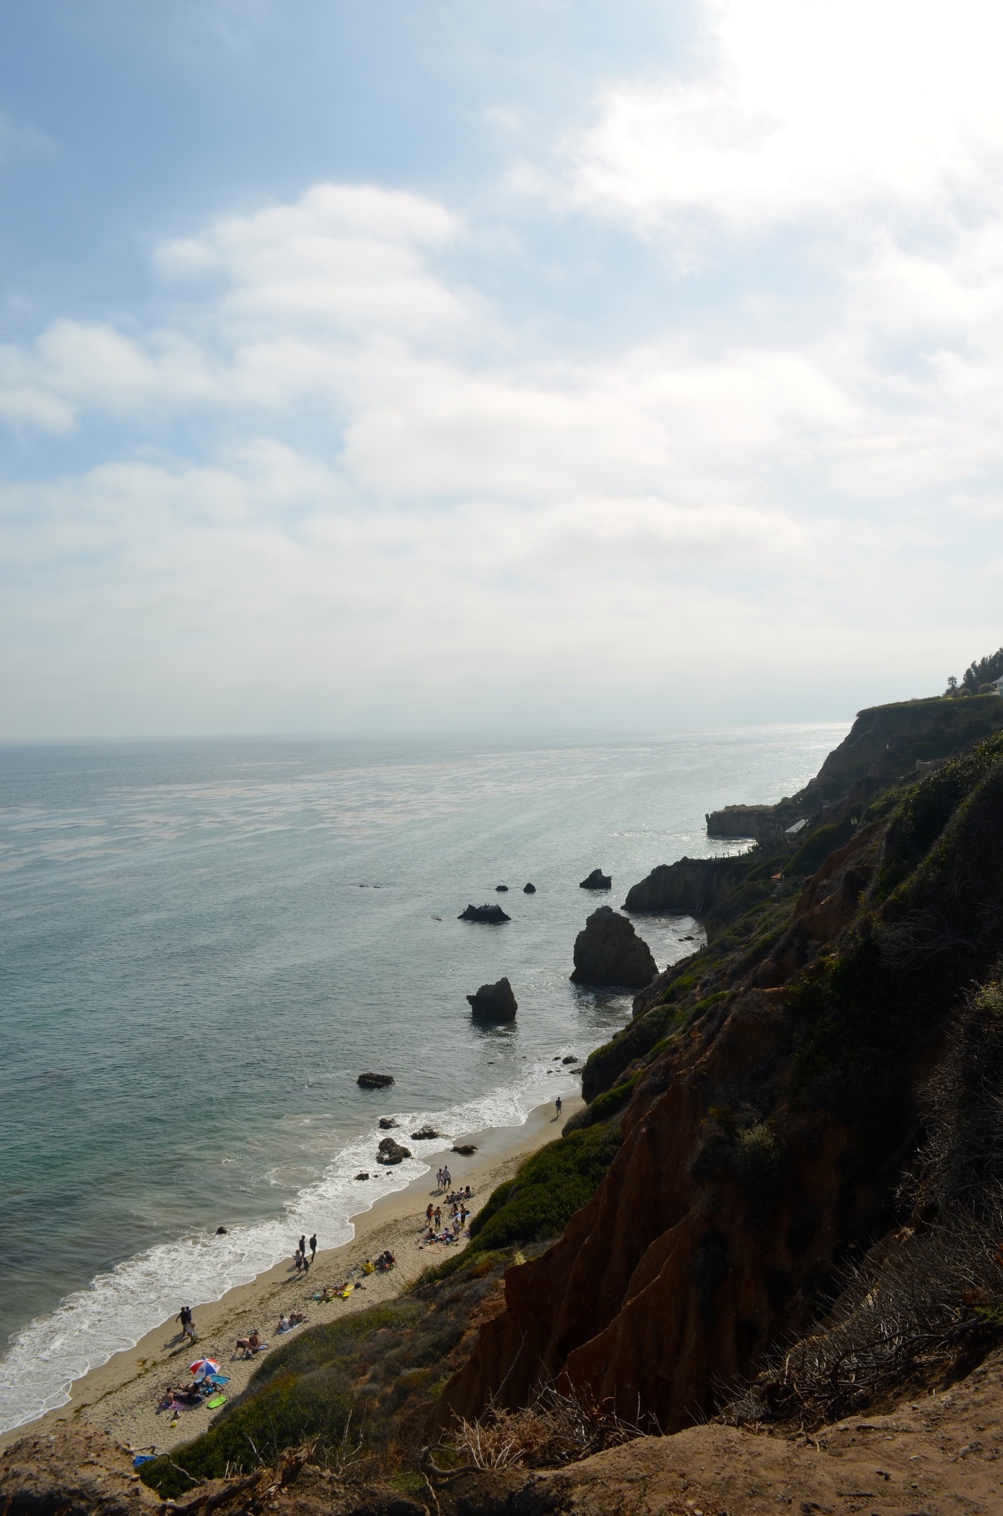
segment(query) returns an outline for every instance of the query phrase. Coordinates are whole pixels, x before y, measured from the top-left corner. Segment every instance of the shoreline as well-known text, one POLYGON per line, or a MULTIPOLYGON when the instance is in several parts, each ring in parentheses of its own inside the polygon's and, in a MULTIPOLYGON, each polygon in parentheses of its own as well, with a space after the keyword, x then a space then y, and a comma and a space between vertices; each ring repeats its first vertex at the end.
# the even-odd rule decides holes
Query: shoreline
MULTIPOLYGON (((288 1258, 216 1299, 193 1308, 198 1341, 193 1350, 173 1318, 162 1322, 131 1347, 120 1351, 70 1384, 67 1402, 0 1435, 0 1449, 24 1436, 53 1431, 58 1425, 83 1419, 102 1427, 130 1447, 168 1451, 207 1430, 212 1415, 196 1410, 184 1413, 174 1422, 154 1408, 166 1383, 188 1379, 188 1362, 204 1355, 220 1360, 220 1373, 231 1376, 225 1392, 229 1397, 243 1392, 256 1363, 232 1357, 236 1338, 258 1326, 263 1337, 276 1346, 275 1321, 290 1308, 305 1311, 308 1326, 326 1322, 400 1295, 424 1270, 467 1244, 422 1244, 420 1237, 429 1198, 440 1200, 431 1168, 403 1188, 379 1197, 368 1209, 349 1215, 354 1237, 334 1247, 320 1250, 307 1278, 299 1276, 288 1258), (396 1254, 397 1266, 390 1274, 367 1274, 347 1300, 337 1299, 325 1305, 311 1297, 389 1247, 396 1254)), ((449 1166, 455 1186, 469 1184, 475 1193, 471 1209, 474 1216, 498 1184, 509 1178, 524 1158, 559 1136, 565 1120, 584 1104, 579 1094, 567 1094, 560 1121, 551 1102, 535 1107, 518 1127, 493 1127, 457 1134, 454 1144, 474 1143, 478 1151, 470 1156, 438 1151, 429 1157, 449 1166)))

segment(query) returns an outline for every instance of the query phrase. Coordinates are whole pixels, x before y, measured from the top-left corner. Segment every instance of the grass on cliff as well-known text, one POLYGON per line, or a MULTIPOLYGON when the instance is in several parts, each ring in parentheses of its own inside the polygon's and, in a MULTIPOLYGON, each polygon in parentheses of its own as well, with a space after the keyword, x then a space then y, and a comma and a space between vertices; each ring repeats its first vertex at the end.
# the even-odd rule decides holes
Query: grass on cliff
POLYGON ((527 1158, 512 1180, 496 1189, 473 1223, 473 1239, 464 1251, 422 1276, 405 1296, 331 1323, 309 1328, 261 1360, 245 1392, 222 1411, 208 1431, 174 1453, 143 1466, 141 1477, 165 1499, 181 1497, 200 1480, 245 1472, 275 1461, 285 1448, 311 1441, 320 1460, 336 1466, 348 1456, 375 1461, 382 1476, 402 1476, 414 1468, 425 1422, 439 1393, 455 1368, 473 1316, 491 1294, 499 1292, 504 1271, 522 1249, 537 1251, 562 1232, 571 1215, 590 1199, 614 1157, 621 1141, 616 1128, 594 1127, 553 1142, 527 1158))

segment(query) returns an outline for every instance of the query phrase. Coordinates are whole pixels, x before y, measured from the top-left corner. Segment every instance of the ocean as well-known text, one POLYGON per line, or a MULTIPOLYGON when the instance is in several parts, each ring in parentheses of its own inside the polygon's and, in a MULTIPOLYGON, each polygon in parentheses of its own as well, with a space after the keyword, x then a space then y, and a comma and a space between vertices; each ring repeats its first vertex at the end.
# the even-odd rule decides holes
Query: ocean
MULTIPOLYGON (((389 1174, 374 1170, 379 1116, 396 1115, 405 1131, 427 1120, 447 1134, 521 1122, 534 1106, 577 1089, 563 1056, 584 1056, 630 1018, 630 997, 571 986, 573 939, 597 903, 622 904, 627 888, 660 862, 730 850, 705 838, 704 812, 731 801, 772 801, 802 786, 849 727, 846 723, 707 732, 637 740, 235 740, 0 748, 0 1375, 0 1431, 65 1402, 69 1383, 188 1304, 212 1300, 287 1256, 304 1230, 328 1248, 351 1237, 347 1217, 430 1167, 417 1156, 389 1174), (472 1023, 465 995, 507 974, 520 1004, 515 1024, 493 1028, 472 1023), (463 907, 498 900, 513 918, 501 927, 458 922, 463 907), (596 866, 614 875, 610 896, 586 894, 578 883, 596 866), (368 1068, 395 1075, 392 1091, 362 1092, 355 1078, 368 1068)), ((660 968, 693 950, 697 927, 685 917, 637 920, 660 968)), ((423 1151, 433 1168, 448 1141, 423 1151)))

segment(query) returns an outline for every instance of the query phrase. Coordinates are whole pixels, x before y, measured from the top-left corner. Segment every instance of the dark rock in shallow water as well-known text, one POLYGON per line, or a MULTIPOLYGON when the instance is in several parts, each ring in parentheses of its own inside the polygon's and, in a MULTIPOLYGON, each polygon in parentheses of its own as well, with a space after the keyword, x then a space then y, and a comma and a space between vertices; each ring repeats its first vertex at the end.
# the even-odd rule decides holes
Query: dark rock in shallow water
POLYGON ((567 1055, 562 1060, 563 1064, 567 1065, 576 1063, 580 1061, 577 1055, 567 1055))
POLYGON ((421 1140, 431 1140, 439 1138, 440 1134, 437 1130, 430 1126, 425 1126, 419 1130, 411 1133, 411 1139, 416 1141, 421 1140))
POLYGON ((394 1085, 395 1081, 393 1076, 371 1072, 366 1072, 358 1075, 357 1082, 360 1087, 366 1089, 379 1089, 388 1088, 394 1085))
POLYGON ((461 920, 496 924, 506 922, 511 919, 498 904, 487 904, 476 907, 469 904, 457 919, 461 920))
POLYGON ((392 1138, 388 1137, 381 1140, 377 1157, 379 1163, 385 1165, 395 1165, 412 1156, 410 1150, 400 1145, 392 1138))
POLYGON ((495 887, 496 892, 508 892, 508 886, 504 885, 499 885, 495 887))
POLYGON ((470 1156, 476 1153, 477 1149, 476 1145, 470 1144, 454 1145, 451 1151, 462 1156, 470 1156))
POLYGON ((216 1230, 216 1235, 227 1235, 227 1229, 223 1226, 219 1226, 216 1230))
POLYGON ((617 986, 639 989, 651 982, 659 970, 646 943, 637 936, 631 921, 604 905, 588 916, 585 929, 576 937, 574 949, 575 970, 570 977, 575 982, 583 984, 617 986))
POLYGON ((605 875, 597 868, 590 873, 586 879, 580 882, 580 888, 600 890, 611 889, 612 881, 611 876, 605 875))
POLYGON ((384 1117, 379 1119, 379 1127, 383 1130, 390 1130, 395 1128, 399 1125, 394 1118, 388 1118, 384 1117))
POLYGON ((517 1003, 508 978, 504 977, 496 983, 482 985, 475 994, 467 996, 474 1019, 500 1023, 514 1020, 517 1012, 517 1003))
POLYGON ((355 1181, 366 1181, 370 1178, 368 1171, 361 1171, 355 1175, 355 1181))
POLYGON ((528 894, 536 893, 536 887, 532 883, 528 882, 523 888, 523 893, 528 894))

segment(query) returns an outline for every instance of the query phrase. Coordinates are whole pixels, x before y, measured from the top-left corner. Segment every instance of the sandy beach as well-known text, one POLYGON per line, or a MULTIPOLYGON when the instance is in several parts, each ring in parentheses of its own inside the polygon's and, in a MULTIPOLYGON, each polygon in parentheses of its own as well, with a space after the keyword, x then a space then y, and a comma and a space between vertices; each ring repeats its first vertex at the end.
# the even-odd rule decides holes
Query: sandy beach
POLYGON ((224 1393, 235 1396, 246 1386, 256 1363, 235 1356, 235 1340, 256 1328, 273 1346, 289 1339, 274 1332, 280 1316, 291 1310, 305 1312, 308 1325, 331 1321, 397 1295, 425 1270, 466 1244, 423 1244, 422 1236, 428 1200, 443 1198, 435 1189, 435 1169, 448 1162, 454 1186, 470 1185, 475 1195, 470 1208, 475 1215, 498 1184, 510 1177, 524 1157, 558 1136, 564 1121, 583 1104, 580 1097, 568 1095, 559 1121, 551 1103, 533 1109, 524 1125, 460 1134, 455 1144, 475 1144, 477 1152, 467 1157, 454 1153, 429 1155, 432 1171, 379 1201, 369 1210, 352 1217, 355 1238, 338 1247, 319 1251, 307 1278, 300 1277, 289 1259, 213 1302, 194 1306, 198 1341, 194 1352, 175 1320, 164 1322, 135 1345, 73 1383, 69 1403, 1 1437, 0 1446, 80 1417, 97 1424, 137 1451, 169 1451, 207 1429, 213 1414, 203 1407, 172 1417, 155 1409, 165 1386, 189 1380, 188 1363, 203 1355, 219 1360, 221 1373, 231 1376, 224 1393), (347 1297, 325 1305, 312 1297, 326 1286, 344 1281, 350 1273, 359 1286, 347 1297), (397 1267, 388 1274, 362 1274, 362 1265, 388 1248, 396 1255, 397 1267))

